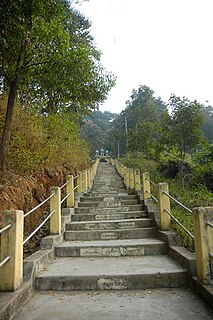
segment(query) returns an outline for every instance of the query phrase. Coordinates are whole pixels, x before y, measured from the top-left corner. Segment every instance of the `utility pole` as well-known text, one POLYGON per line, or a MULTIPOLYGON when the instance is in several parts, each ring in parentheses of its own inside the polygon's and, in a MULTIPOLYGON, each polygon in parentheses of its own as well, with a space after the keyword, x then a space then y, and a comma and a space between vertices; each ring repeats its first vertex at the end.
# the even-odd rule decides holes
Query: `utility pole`
POLYGON ((119 159, 120 156, 120 141, 118 140, 117 151, 117 155, 119 159))
POLYGON ((127 117, 126 113, 124 113, 125 121, 125 127, 126 141, 126 151, 128 148, 128 128, 127 117))

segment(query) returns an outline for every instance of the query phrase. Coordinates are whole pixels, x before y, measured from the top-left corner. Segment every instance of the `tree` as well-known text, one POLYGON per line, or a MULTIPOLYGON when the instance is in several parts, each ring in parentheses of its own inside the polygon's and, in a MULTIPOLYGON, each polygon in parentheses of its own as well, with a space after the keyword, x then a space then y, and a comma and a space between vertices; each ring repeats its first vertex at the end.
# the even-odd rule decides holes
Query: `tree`
POLYGON ((172 95, 169 100, 169 104, 171 109, 170 134, 171 144, 177 148, 181 162, 180 172, 181 174, 183 186, 184 188, 184 164, 185 158, 187 153, 192 153, 200 143, 202 140, 202 135, 201 128, 203 120, 202 109, 202 105, 195 101, 191 102, 190 100, 185 97, 181 98, 174 95, 172 95))
POLYGON ((202 124, 202 129, 204 136, 208 143, 213 143, 213 107, 209 105, 207 106, 203 106, 201 111, 204 117, 203 126, 202 124))
POLYGON ((88 23, 70 7, 68 1, 56 0, 39 0, 35 1, 29 0, 1 0, 0 5, 0 12, 1 16, 0 27, 1 38, 0 43, 0 66, 1 92, 8 93, 7 111, 0 149, 0 168, 2 168, 6 156, 11 133, 12 118, 14 113, 14 107, 17 96, 21 97, 25 102, 26 110, 28 106, 26 101, 41 103, 44 113, 54 112, 56 113, 65 107, 69 110, 82 112, 90 108, 94 108, 98 102, 103 101, 114 82, 114 78, 104 70, 100 63, 100 54, 92 43, 92 39, 88 34, 88 23))
POLYGON ((171 129, 173 144, 178 148, 181 160, 184 161, 186 153, 192 153, 196 148, 199 144, 201 142, 202 138, 201 126, 203 122, 203 116, 201 111, 202 105, 195 101, 191 102, 190 100, 185 97, 181 98, 174 95, 172 95, 169 100, 170 107, 172 112, 172 120, 171 125, 172 125, 171 129))
POLYGON ((125 114, 127 118, 128 126, 128 150, 136 152, 141 151, 145 153, 148 159, 152 156, 155 156, 156 152, 158 149, 158 144, 160 136, 160 120, 163 112, 167 112, 166 106, 159 97, 157 99, 154 95, 154 91, 146 86, 139 86, 138 90, 134 89, 132 93, 131 98, 127 103, 127 107, 125 111, 125 114))
POLYGON ((108 133, 111 129, 113 120, 116 116, 116 114, 107 111, 103 112, 102 112, 98 110, 97 111, 93 111, 91 115, 86 117, 85 118, 83 123, 81 127, 81 135, 90 145, 91 156, 94 156, 96 149, 101 150, 99 149, 103 148, 106 150, 108 149, 109 151, 108 144, 108 133))

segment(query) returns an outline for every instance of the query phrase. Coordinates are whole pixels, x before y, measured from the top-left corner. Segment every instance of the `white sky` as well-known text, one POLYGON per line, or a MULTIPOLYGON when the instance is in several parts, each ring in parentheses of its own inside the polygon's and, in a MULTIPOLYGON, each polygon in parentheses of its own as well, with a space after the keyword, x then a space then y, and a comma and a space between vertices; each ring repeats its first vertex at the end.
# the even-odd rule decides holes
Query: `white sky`
POLYGON ((141 85, 146 85, 155 91, 155 95, 160 97, 166 102, 172 93, 181 96, 185 96, 192 100, 196 99, 204 104, 207 99, 212 106, 213 104, 213 0, 89 0, 78 7, 81 12, 92 21, 91 33, 94 37, 98 49, 103 53, 102 62, 108 71, 112 71, 117 77, 117 84, 111 91, 107 100, 100 108, 101 112, 107 110, 118 113, 125 108, 125 103, 129 98, 133 88, 137 89, 141 85))

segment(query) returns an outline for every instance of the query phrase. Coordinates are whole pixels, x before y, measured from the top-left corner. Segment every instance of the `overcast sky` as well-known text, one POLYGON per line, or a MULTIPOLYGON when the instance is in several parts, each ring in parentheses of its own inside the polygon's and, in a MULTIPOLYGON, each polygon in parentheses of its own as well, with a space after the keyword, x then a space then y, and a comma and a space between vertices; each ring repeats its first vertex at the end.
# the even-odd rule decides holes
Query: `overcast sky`
POLYGON ((213 16, 213 0, 89 0, 77 8, 92 21, 91 33, 94 37, 98 49, 103 53, 102 62, 108 71, 112 71, 117 78, 117 84, 111 91, 107 100, 99 109, 103 111, 107 110, 118 113, 125 108, 125 103, 129 98, 133 88, 137 89, 141 85, 146 85, 155 91, 155 95, 160 97, 166 102, 172 93, 181 96, 185 96, 192 100, 196 99, 204 104, 206 99, 213 106, 213 16))

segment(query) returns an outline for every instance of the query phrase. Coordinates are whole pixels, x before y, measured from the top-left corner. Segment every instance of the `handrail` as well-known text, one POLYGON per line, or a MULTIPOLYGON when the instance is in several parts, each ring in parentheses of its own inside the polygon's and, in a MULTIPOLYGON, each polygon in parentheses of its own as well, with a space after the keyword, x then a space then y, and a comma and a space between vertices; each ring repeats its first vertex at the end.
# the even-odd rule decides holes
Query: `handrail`
POLYGON ((211 227, 212 229, 213 227, 213 223, 209 222, 208 220, 206 223, 206 225, 211 227))
POLYGON ((61 200, 61 204, 69 197, 71 193, 69 193, 61 200))
POLYGON ((25 245, 33 236, 42 226, 46 223, 55 212, 55 210, 53 210, 45 219, 30 235, 23 241, 23 245, 25 245))
POLYGON ((183 229, 184 229, 185 232, 193 239, 194 239, 194 236, 182 223, 176 218, 166 209, 164 209, 167 214, 169 214, 172 219, 183 229))
POLYGON ((141 183, 137 182, 135 183, 138 185, 143 189, 143 185, 141 183))
POLYGON ((69 180, 63 184, 60 188, 62 189, 72 180, 69 180))
POLYGON ((97 170, 99 159, 97 159, 91 167, 92 168, 80 171, 74 178, 72 174, 67 176, 66 180, 62 180, 63 185, 58 187, 52 187, 50 191, 50 195, 43 201, 27 212, 25 213, 21 210, 9 210, 4 217, 4 227, 0 228, 0 238, 4 244, 5 250, 6 252, 2 252, 0 263, 1 279, 4 281, 1 281, 0 290, 5 291, 13 291, 23 282, 23 273, 21 272, 16 276, 15 274, 16 270, 22 270, 23 260, 23 246, 27 244, 28 242, 42 227, 48 221, 50 225, 50 234, 61 235, 61 205, 67 198, 67 206, 71 208, 75 206, 75 190, 79 188, 83 192, 87 191, 92 186, 97 170), (45 204, 46 202, 50 208, 49 210, 42 219, 44 221, 39 221, 34 230, 30 230, 29 233, 24 235, 25 239, 23 241, 23 231, 25 226, 26 220, 23 219, 45 204), (6 272, 8 265, 11 270, 10 275, 6 272), (7 248, 12 248, 11 253, 7 252, 7 248), (63 190, 60 190, 66 186, 68 187, 63 190), (2 268, 1 267, 4 266, 8 261, 8 264, 2 268), (10 232, 11 237, 7 236, 10 232), (11 228, 9 232, 5 231, 11 228), (14 230, 12 229, 14 224, 14 230))
POLYGON ((151 197, 153 199, 158 203, 159 202, 158 199, 153 196, 150 192, 146 190, 146 194, 147 192, 151 197))
POLYGON ((171 199, 178 204, 183 208, 189 212, 192 213, 192 210, 188 208, 176 199, 173 197, 168 193, 164 191, 162 192, 169 197, 171 199))
POLYGON ((24 218, 28 216, 30 214, 36 210, 44 204, 49 200, 55 195, 55 192, 52 194, 46 199, 41 203, 32 209, 24 215, 24 218))
POLYGON ((10 260, 10 256, 8 256, 0 262, 0 268, 10 260))
POLYGON ((9 229, 9 228, 13 225, 9 224, 8 225, 1 229, 0 230, 0 234, 9 229))
POLYGON ((147 178, 145 179, 151 183, 151 184, 157 188, 157 184, 155 183, 151 180, 147 178))

